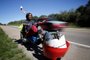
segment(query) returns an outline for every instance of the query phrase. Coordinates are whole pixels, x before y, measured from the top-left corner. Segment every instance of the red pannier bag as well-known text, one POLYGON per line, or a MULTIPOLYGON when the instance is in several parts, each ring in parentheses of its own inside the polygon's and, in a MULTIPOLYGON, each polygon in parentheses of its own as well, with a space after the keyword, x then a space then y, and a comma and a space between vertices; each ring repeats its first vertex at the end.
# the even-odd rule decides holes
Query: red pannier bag
POLYGON ((32 25, 32 26, 29 31, 28 31, 26 35, 29 36, 31 36, 37 33, 38 31, 37 27, 34 25, 32 25))

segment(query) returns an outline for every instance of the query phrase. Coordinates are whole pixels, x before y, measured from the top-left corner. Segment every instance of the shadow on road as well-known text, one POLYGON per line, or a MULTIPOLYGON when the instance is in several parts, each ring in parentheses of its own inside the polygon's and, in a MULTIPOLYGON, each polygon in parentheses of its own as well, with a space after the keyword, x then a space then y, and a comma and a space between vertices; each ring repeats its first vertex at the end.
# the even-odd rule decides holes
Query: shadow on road
POLYGON ((14 42, 18 42, 16 43, 21 44, 25 46, 26 47, 28 51, 33 51, 35 52, 31 54, 36 58, 38 59, 36 60, 51 60, 49 59, 45 57, 44 57, 43 53, 42 48, 37 45, 30 42, 22 43, 22 40, 17 40, 14 42))

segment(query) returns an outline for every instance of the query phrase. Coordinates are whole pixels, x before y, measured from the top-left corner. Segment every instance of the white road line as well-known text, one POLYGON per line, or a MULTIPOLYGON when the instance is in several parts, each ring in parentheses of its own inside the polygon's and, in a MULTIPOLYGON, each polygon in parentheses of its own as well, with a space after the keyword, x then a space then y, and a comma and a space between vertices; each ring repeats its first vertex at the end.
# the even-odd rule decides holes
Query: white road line
POLYGON ((69 41, 70 43, 76 45, 87 48, 90 48, 90 46, 88 45, 86 45, 74 42, 69 41))

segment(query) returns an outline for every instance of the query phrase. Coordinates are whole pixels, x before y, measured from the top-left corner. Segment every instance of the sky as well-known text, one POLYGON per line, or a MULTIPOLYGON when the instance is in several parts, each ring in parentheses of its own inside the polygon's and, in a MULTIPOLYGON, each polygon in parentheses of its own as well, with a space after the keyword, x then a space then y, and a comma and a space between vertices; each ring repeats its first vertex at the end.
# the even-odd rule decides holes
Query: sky
POLYGON ((71 9, 75 9, 82 5, 84 5, 89 1, 87 0, 0 0, 0 23, 9 23, 7 22, 18 20, 25 19, 25 14, 23 14, 20 10, 20 6, 24 6, 23 7, 27 12, 31 12, 33 15, 34 16, 47 15, 55 13, 59 13, 63 11, 69 11, 71 9))

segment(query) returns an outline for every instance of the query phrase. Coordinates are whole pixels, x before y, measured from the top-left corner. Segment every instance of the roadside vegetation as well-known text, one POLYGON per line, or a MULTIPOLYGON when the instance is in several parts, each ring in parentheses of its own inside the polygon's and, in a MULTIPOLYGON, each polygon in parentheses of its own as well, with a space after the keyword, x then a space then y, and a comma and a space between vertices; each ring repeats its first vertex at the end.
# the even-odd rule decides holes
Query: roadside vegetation
POLYGON ((8 25, 11 25, 18 26, 23 23, 24 20, 21 20, 17 21, 13 21, 8 23, 8 25))
POLYGON ((16 43, 15 42, 11 42, 13 41, 5 34, 1 28, 0 29, 0 60, 31 60, 27 58, 26 57, 23 53, 22 50, 18 49, 16 43))
MULTIPOLYGON (((35 20, 37 18, 48 17, 52 18, 57 19, 60 21, 63 21, 68 22, 70 27, 90 27, 90 0, 88 0, 88 1, 86 5, 82 5, 75 9, 72 9, 68 11, 64 11, 59 13, 53 14, 47 15, 49 16, 43 15, 39 16, 41 17, 34 16, 35 20)), ((9 22, 8 24, 13 25, 20 25, 22 20, 18 21, 9 22)))
POLYGON ((75 9, 72 9, 68 11, 64 11, 60 13, 55 14, 51 14, 47 17, 50 17, 60 20, 68 22, 69 24, 74 26, 81 27, 90 27, 90 0, 88 0, 87 4, 86 5, 82 5, 75 9))

